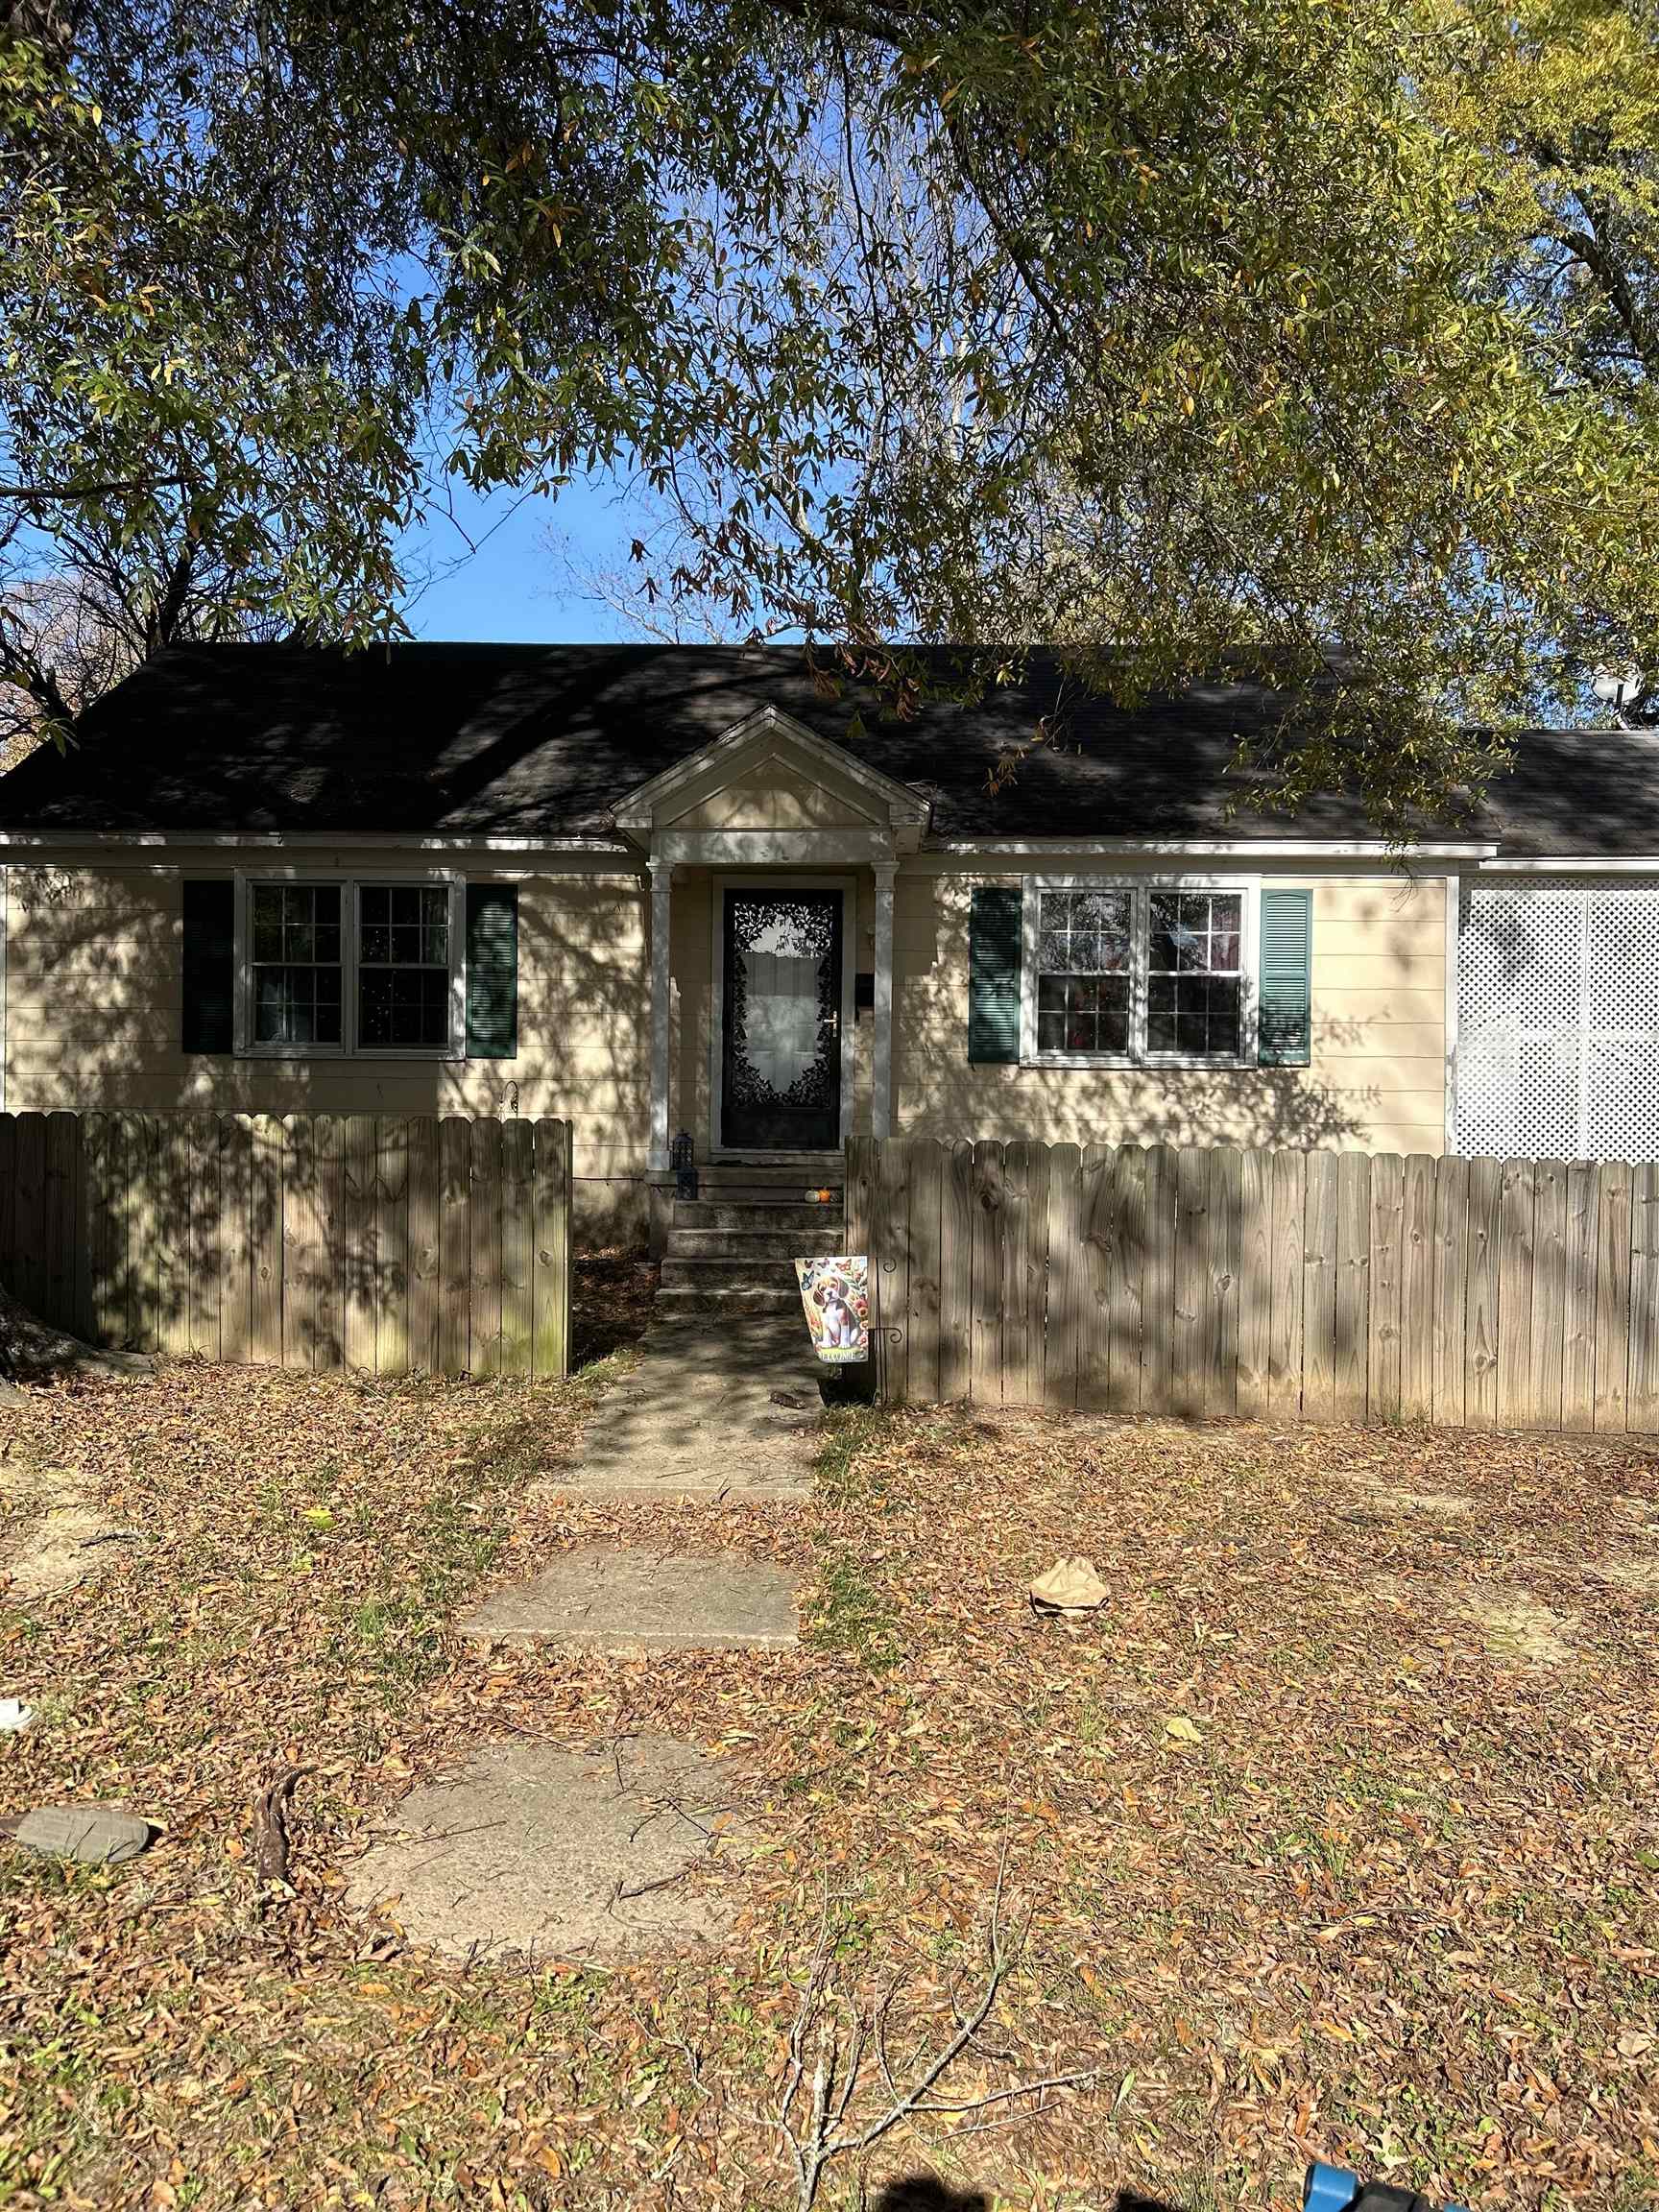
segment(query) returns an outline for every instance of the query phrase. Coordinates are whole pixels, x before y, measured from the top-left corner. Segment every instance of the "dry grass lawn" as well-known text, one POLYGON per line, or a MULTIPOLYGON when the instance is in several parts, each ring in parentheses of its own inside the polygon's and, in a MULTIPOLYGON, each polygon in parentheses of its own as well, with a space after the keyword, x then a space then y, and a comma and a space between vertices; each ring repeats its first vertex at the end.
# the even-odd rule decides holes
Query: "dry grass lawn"
MULTIPOLYGON (((990 2032, 942 2087, 962 2104, 1036 2073, 1089 2073, 1081 2088, 930 2117, 871 2156, 870 2188, 921 2169, 1001 2207, 1104 2208, 1125 2187, 1183 2208, 1290 2207, 1307 2154, 1358 2164, 1478 2205, 1637 2211, 1659 2200, 1659 1826, 1656 1781, 1659 1459, 1592 1443, 923 1414, 839 1416, 811 1506, 603 1509, 524 1497, 569 1452, 606 1367, 564 1386, 376 1385, 178 1365, 148 1385, 89 1384, 0 1412, 8 1464, 64 1468, 127 1538, 101 1549, 99 1581, 71 1595, 0 1599, 0 1689, 39 1708, 32 1733, 0 1742, 0 1812, 83 1793, 123 1800, 166 1827, 144 1860, 109 1872, 0 1854, 0 2205, 770 2207, 793 2202, 772 2112, 788 2022, 830 1889, 847 1984, 875 1994, 900 1978, 895 2044, 936 2032, 975 1980, 976 1934, 1000 1856, 1025 1943, 990 2032), (524 1969, 444 1967, 343 1907, 344 1871, 374 1818, 478 1740, 518 1732, 583 1746, 657 1731, 717 1749, 763 1839, 737 1936, 717 1953, 524 1969), (475 1652, 449 1626, 475 1591, 607 1532, 685 1551, 724 1545, 798 1563, 808 1580, 808 1639, 793 1653, 643 1662, 475 1652), (287 1760, 301 1764, 293 1889, 260 1888, 247 1862, 249 1799, 287 1760), (1109 1611, 1076 1634, 1029 1615, 1024 1586, 1061 1551, 1091 1553, 1114 1593, 1109 1611)), ((31 1487, 0 1487, 0 1545, 28 1543, 31 1487)), ((829 2180, 825 2205, 858 2202, 858 2173, 829 2180)))

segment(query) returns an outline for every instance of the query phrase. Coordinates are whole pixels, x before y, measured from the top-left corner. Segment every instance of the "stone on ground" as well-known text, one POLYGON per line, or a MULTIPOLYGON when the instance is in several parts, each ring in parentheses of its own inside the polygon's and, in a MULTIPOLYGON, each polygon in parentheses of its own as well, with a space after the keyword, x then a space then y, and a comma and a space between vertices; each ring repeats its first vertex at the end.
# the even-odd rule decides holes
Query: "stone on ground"
POLYGON ((579 1464, 538 1486, 549 1491, 598 1496, 760 1494, 782 1497, 804 1495, 810 1489, 816 1434, 822 1415, 819 1366, 800 1314, 731 1318, 711 1315, 654 1322, 643 1340, 638 1365, 605 1395, 587 1430, 579 1464), (774 1400, 776 1391, 804 1401, 804 1409, 774 1400))
POLYGON ((138 1856, 152 1842, 152 1823, 123 1808, 95 1804, 39 1807, 6 1824, 12 1840, 35 1851, 83 1863, 122 1863, 138 1856))
POLYGON ((463 1633, 474 1639, 524 1647, 547 1639, 618 1651, 766 1649, 793 1647, 799 1641, 794 1576, 773 1562, 755 1562, 730 1554, 667 1556, 618 1545, 599 1545, 568 1551, 532 1579, 498 1591, 462 1623, 463 1633))
POLYGON ((745 1837, 727 1808, 722 1771, 696 1747, 662 1739, 635 1738, 585 1753, 517 1741, 487 1746, 450 1777, 416 1789, 397 1811, 397 1830, 375 1842, 357 1864, 346 1894, 355 1910, 383 1911, 414 1940, 448 1957, 544 1960, 623 1953, 719 1939, 734 1920, 745 1837))

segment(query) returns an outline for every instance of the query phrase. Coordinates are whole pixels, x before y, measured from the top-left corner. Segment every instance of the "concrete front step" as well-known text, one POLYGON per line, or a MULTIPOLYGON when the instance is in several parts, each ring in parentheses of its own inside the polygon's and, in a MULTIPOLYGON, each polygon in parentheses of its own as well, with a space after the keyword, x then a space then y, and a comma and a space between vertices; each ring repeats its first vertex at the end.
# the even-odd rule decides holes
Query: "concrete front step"
POLYGON ((706 1199, 675 1201, 670 1232, 750 1232, 814 1239, 801 1246, 802 1250, 823 1249, 822 1239, 827 1228, 833 1238, 840 1238, 845 1212, 838 1196, 834 1202, 823 1205, 774 1203, 739 1203, 706 1199))
POLYGON ((790 1253, 776 1258, 723 1254, 699 1256, 679 1254, 672 1244, 661 1264, 660 1285, 665 1288, 794 1288, 796 1281, 790 1253))
POLYGON ((771 1262, 789 1263, 797 1256, 823 1249, 824 1222, 813 1222, 797 1232, 780 1234, 769 1228, 670 1228, 664 1256, 668 1260, 729 1260, 756 1265, 771 1262))
POLYGON ((733 1160, 699 1165, 700 1183, 704 1188, 724 1190, 735 1187, 781 1189, 841 1186, 845 1177, 845 1158, 838 1152, 781 1162, 768 1159, 752 1161, 733 1160))
POLYGON ((664 1318, 689 1314, 781 1314, 801 1311, 798 1289, 792 1286, 687 1286, 663 1283, 657 1294, 656 1309, 664 1318))

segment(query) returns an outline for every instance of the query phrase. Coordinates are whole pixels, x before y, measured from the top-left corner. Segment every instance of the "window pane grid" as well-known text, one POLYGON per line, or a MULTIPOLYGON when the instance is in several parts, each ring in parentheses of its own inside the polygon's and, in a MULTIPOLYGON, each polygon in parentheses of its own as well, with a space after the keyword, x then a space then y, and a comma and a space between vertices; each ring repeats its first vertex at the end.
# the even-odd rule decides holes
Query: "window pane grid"
POLYGON ((361 1048, 382 1050, 442 1048, 448 1044, 450 1027, 449 963, 449 897, 445 886, 364 884, 359 890, 358 1039, 361 1048))
POLYGON ((1034 922, 1034 1042, 1038 1054, 1138 1061, 1144 1058, 1237 1060, 1242 1051, 1244 1020, 1243 894, 1238 891, 1040 889, 1034 922))
POLYGON ((1242 899, 1238 893, 1153 892, 1149 900, 1146 1048, 1149 1054, 1202 1058, 1236 1058, 1240 1048, 1242 899))
POLYGON ((342 980, 341 893, 339 885, 255 884, 251 893, 252 1042, 260 1046, 338 1047, 342 1040, 342 980))

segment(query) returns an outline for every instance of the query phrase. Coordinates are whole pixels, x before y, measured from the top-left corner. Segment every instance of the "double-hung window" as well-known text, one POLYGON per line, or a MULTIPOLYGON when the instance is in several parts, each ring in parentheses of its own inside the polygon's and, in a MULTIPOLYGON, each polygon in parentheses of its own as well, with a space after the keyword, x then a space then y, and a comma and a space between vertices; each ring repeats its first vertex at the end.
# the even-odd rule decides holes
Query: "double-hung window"
POLYGON ((1255 1029, 1251 971, 1255 930, 1253 887, 1245 882, 1115 884, 1071 879, 1028 881, 1023 904, 1022 1057, 1033 1062, 1068 1063, 1241 1065, 1254 1058, 1255 1029))
POLYGON ((457 880, 301 880, 249 878, 240 884, 238 1040, 244 1052, 275 1055, 358 1054, 445 1056, 465 1050, 461 889, 457 880))

